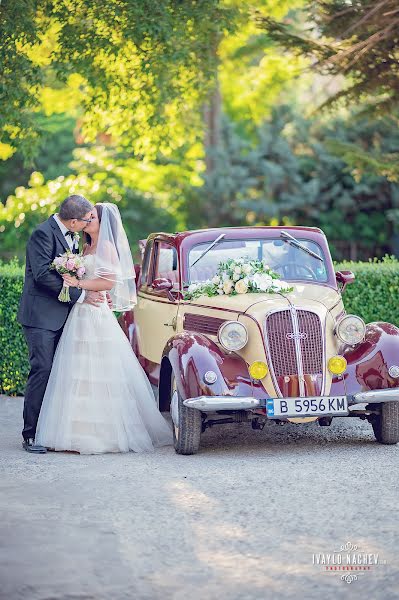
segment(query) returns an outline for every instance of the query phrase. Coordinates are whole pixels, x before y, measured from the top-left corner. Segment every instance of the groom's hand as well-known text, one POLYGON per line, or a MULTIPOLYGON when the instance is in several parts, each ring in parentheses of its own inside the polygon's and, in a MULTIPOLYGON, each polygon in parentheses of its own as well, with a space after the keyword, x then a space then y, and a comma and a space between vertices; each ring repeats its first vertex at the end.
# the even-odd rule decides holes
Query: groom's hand
POLYGON ((112 310, 113 304, 112 305, 112 300, 109 292, 107 290, 106 295, 106 297, 109 308, 112 310))
POLYGON ((98 306, 105 301, 103 296, 101 292, 91 291, 86 291, 84 302, 90 304, 94 306, 98 306))

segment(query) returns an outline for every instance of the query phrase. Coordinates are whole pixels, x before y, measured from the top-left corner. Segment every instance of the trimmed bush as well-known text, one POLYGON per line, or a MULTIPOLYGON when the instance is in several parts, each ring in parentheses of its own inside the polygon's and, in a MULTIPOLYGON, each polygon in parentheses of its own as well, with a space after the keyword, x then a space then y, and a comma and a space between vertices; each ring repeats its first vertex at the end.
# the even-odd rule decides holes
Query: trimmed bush
POLYGON ((399 261, 394 257, 385 256, 382 260, 373 259, 368 262, 342 262, 335 265, 335 270, 349 270, 355 273, 356 279, 354 283, 347 286, 343 295, 344 304, 347 311, 363 318, 366 323, 374 321, 384 321, 392 323, 399 327, 399 261))
MULTIPOLYGON (((376 260, 365 263, 344 262, 335 265, 336 270, 352 270, 356 276, 355 283, 347 286, 343 296, 346 311, 360 316, 367 322, 378 320, 390 322, 399 326, 399 261, 392 257, 386 257, 381 261, 376 260)), ((11 395, 18 395, 23 394, 26 380, 29 370, 28 354, 25 340, 21 326, 16 321, 18 306, 23 284, 23 269, 15 260, 7 264, 0 264, 0 393, 11 395)))
POLYGON ((22 328, 16 319, 19 302, 22 291, 24 276, 24 270, 16 260, 6 264, 0 264, 0 393, 10 395, 18 395, 23 394, 26 381, 29 371, 28 352, 22 328))

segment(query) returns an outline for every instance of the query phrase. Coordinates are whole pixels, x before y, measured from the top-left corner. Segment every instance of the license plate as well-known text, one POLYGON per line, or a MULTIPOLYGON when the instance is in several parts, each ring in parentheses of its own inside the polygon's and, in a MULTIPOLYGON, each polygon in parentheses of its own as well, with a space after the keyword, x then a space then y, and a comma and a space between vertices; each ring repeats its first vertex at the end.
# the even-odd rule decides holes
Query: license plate
POLYGON ((288 418, 299 417, 316 416, 333 415, 337 416, 349 414, 346 396, 341 396, 331 397, 328 396, 324 397, 307 397, 295 398, 269 399, 266 401, 267 415, 270 418, 288 418))

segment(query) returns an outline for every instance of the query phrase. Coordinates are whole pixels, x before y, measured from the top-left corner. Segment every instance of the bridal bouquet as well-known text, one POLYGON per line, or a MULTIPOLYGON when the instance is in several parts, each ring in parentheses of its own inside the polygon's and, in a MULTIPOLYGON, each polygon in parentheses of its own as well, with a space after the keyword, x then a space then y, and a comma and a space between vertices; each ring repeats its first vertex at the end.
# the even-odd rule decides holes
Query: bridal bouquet
POLYGON ((264 260, 229 259, 225 262, 221 262, 218 267, 216 274, 212 279, 204 282, 194 283, 190 284, 187 291, 184 296, 184 299, 189 300, 205 295, 209 297, 220 295, 234 295, 250 293, 278 293, 289 292, 293 290, 288 284, 280 279, 278 275, 268 266, 264 260))
MULTIPOLYGON (((84 264, 84 260, 82 255, 73 253, 68 251, 54 259, 50 266, 50 269, 55 270, 61 275, 66 274, 77 277, 78 279, 82 278, 86 270, 84 264)), ((57 299, 62 302, 70 302, 69 286, 64 283, 63 287, 57 299)))

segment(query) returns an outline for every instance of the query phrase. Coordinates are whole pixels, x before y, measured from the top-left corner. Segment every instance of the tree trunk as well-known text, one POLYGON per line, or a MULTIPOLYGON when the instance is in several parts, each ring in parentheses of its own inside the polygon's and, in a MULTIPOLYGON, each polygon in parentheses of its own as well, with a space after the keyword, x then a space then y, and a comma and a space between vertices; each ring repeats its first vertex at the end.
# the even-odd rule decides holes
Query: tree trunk
POLYGON ((208 103, 204 106, 204 139, 205 153, 206 175, 210 175, 215 166, 215 154, 220 143, 220 129, 221 107, 221 97, 218 79, 216 79, 214 89, 208 103))

